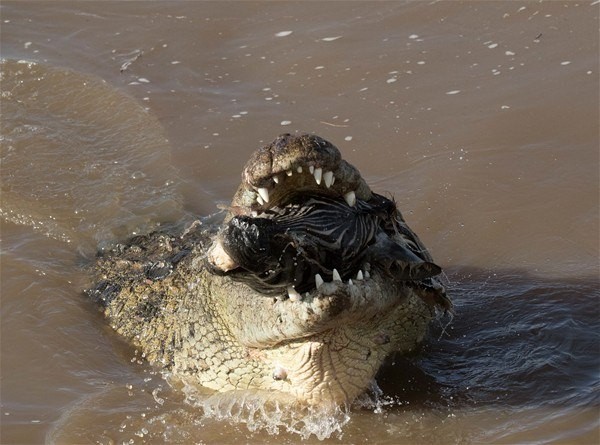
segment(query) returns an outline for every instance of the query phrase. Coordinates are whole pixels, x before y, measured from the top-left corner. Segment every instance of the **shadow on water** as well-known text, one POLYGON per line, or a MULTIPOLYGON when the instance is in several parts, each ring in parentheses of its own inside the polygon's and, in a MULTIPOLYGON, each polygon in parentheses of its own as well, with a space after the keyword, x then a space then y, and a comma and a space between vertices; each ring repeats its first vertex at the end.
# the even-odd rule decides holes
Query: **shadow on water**
POLYGON ((597 406, 600 400, 599 395, 600 347, 599 282, 598 278, 561 279, 541 278, 520 270, 509 270, 490 272, 474 269, 462 269, 449 271, 450 291, 457 313, 449 325, 442 320, 433 326, 429 338, 416 356, 408 358, 397 356, 381 369, 377 379, 381 390, 389 397, 407 403, 433 407, 491 406, 505 408, 560 406, 597 406))

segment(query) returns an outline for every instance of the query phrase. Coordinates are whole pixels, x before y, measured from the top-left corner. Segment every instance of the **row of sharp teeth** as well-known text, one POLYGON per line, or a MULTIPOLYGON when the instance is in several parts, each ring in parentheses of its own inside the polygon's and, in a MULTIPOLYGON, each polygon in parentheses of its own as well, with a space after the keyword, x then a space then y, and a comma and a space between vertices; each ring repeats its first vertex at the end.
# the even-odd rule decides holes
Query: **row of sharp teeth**
MULTIPOLYGON (((333 171, 327 171, 323 174, 322 168, 316 168, 310 165, 309 170, 318 185, 320 185, 322 181, 328 189, 335 183, 335 177, 333 171)), ((256 198, 259 204, 262 205, 269 202, 269 189, 265 187, 257 188, 257 194, 256 198)), ((354 190, 344 194, 344 198, 350 207, 356 205, 356 196, 354 190)), ((275 184, 279 184, 280 178, 276 175, 272 177, 275 184)), ((293 171, 288 169, 285 174, 288 176, 293 176, 293 171)), ((299 174, 303 172, 303 168, 299 165, 296 170, 299 174)))
MULTIPOLYGON (((290 300, 295 301, 301 301, 302 297, 295 289, 292 285, 287 288, 290 300)), ((359 270, 357 273, 355 280, 360 281, 370 278, 370 273, 366 270, 365 271, 359 270)), ((320 274, 315 274, 315 279, 316 289, 318 289, 325 283, 323 279, 320 274)), ((340 276, 338 271, 334 267, 333 272, 333 277, 332 282, 342 282, 341 276, 340 276)), ((354 285, 352 279, 349 279, 347 283, 350 287, 354 285)))

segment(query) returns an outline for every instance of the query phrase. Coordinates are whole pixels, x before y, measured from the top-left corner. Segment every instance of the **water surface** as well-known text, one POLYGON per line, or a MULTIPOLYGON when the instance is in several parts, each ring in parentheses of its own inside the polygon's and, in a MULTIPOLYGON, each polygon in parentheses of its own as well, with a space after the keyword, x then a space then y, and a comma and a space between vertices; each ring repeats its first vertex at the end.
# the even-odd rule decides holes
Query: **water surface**
POLYGON ((599 442, 599 152, 598 1, 496 2, 3 2, 1 6, 2 106, 1 432, 1 443, 320 443, 555 443, 586 444, 599 442), (446 270, 457 311, 454 320, 436 322, 423 349, 414 357, 394 357, 381 373, 375 386, 349 410, 328 415, 272 409, 257 393, 237 402, 170 384, 110 330, 94 306, 80 294, 90 280, 85 269, 98 249, 137 233, 216 212, 218 205, 229 201, 239 182, 241 168, 252 151, 284 132, 313 132, 337 144, 346 159, 358 167, 374 190, 394 195, 408 221, 446 270))

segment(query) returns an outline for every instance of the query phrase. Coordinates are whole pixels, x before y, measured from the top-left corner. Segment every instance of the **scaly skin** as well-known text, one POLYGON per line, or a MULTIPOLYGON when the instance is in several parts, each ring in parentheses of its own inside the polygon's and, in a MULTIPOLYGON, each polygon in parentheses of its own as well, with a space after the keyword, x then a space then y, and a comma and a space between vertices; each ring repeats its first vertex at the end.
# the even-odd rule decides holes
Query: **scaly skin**
MULTIPOLYGON (((160 232, 137 237, 99 258, 95 268, 98 284, 89 293, 101 303, 112 327, 139 348, 150 362, 163 367, 183 379, 221 392, 246 389, 272 390, 307 404, 341 404, 350 402, 366 389, 387 356, 394 351, 407 352, 414 350, 424 337, 429 322, 435 315, 435 305, 426 303, 419 290, 405 281, 393 280, 374 266, 363 280, 327 282, 298 299, 281 296, 265 296, 226 275, 215 274, 214 269, 230 260, 215 261, 215 246, 219 245, 219 234, 216 228, 206 228, 201 225, 180 236, 160 232)), ((339 196, 355 190, 357 199, 369 200, 372 193, 356 169, 342 160, 334 146, 324 144, 325 152, 313 151, 314 145, 323 141, 313 136, 283 137, 254 154, 243 173, 243 181, 234 198, 231 211, 226 220, 239 213, 249 213, 285 200, 290 186, 272 187, 272 175, 281 175, 279 185, 284 180, 286 170, 310 163, 336 173, 335 183, 324 192, 339 196), (255 188, 271 186, 269 203, 257 204, 255 188)), ((296 189, 315 189, 308 175, 297 174, 292 186, 296 189)), ((425 252, 417 237, 412 240, 425 252)), ((403 242, 399 234, 394 239, 403 242)))

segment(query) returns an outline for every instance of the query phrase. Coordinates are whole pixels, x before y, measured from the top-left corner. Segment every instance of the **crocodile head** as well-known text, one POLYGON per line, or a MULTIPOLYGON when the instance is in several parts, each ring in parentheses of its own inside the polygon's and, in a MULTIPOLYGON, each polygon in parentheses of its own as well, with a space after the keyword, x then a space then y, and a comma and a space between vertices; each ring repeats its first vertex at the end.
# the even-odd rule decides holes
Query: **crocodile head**
POLYGON ((357 169, 342 158, 338 148, 316 135, 283 135, 253 154, 243 170, 241 183, 233 199, 227 215, 207 254, 208 270, 219 278, 221 315, 235 339, 244 346, 261 351, 258 356, 274 370, 273 379, 280 380, 277 388, 315 404, 329 399, 337 403, 350 400, 364 389, 387 355, 395 351, 411 351, 420 342, 437 308, 451 311, 451 304, 437 278, 441 271, 418 238, 405 222, 394 201, 371 191, 357 169))

